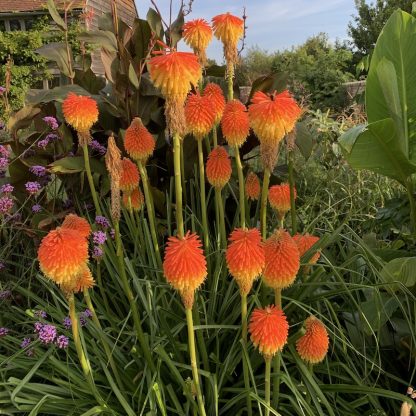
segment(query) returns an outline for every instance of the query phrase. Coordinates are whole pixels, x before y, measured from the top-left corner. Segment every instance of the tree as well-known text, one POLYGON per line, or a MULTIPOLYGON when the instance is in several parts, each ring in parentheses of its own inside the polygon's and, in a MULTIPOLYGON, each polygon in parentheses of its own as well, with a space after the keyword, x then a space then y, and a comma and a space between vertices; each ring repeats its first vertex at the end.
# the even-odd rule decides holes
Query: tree
POLYGON ((359 61, 364 56, 370 54, 374 47, 378 37, 383 27, 393 12, 398 8, 400 8, 405 11, 411 13, 413 0, 376 0, 376 2, 368 4, 365 0, 355 0, 356 9, 358 14, 354 18, 353 22, 349 22, 349 34, 352 39, 352 43, 356 51, 355 61, 359 61))
POLYGON ((354 79, 353 75, 349 72, 351 67, 352 54, 345 44, 337 42, 333 44, 329 42, 328 35, 323 32, 310 38, 303 44, 291 50, 276 53, 273 60, 273 70, 280 72, 287 72, 289 79, 289 84, 292 91, 298 99, 306 100, 312 107, 327 108, 342 108, 345 104, 345 90, 341 87, 344 82, 354 79))
POLYGON ((269 74, 271 71, 275 54, 270 54, 268 51, 261 49, 256 45, 248 49, 245 55, 242 59, 239 66, 237 68, 236 76, 237 80, 240 85, 251 85, 253 81, 261 76, 269 74))

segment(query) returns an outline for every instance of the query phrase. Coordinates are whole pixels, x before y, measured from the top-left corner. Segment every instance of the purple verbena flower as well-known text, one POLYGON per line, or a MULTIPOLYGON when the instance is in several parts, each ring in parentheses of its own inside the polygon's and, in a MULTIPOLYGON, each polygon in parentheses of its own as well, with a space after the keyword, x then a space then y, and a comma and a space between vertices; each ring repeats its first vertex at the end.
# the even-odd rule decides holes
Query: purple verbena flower
POLYGON ((0 156, 7 158, 11 157, 10 156, 10 152, 9 151, 4 145, 0 145, 0 156))
POLYGON ((6 88, 2 86, 0 86, 0 95, 4 95, 3 94, 6 90, 6 88))
POLYGON ((41 322, 38 321, 34 323, 34 331, 35 333, 39 333, 42 328, 44 324, 41 322))
POLYGON ((45 311, 41 310, 36 310, 34 314, 35 314, 35 316, 45 319, 47 318, 47 313, 45 311))
POLYGON ((98 245, 102 245, 106 242, 107 238, 107 236, 105 232, 101 231, 96 231, 94 232, 93 233, 93 240, 94 244, 98 245))
POLYGON ((97 260, 101 259, 103 257, 104 253, 101 247, 99 246, 94 246, 93 250, 92 257, 97 260))
POLYGON ((51 116, 47 116, 42 119, 52 130, 56 130, 58 127, 58 123, 55 117, 51 116))
POLYGON ((87 319, 82 313, 79 317, 80 324, 83 328, 84 327, 87 325, 87 319))
POLYGON ((12 199, 8 196, 2 196, 4 197, 0 197, 0 214, 4 214, 9 212, 13 207, 14 203, 12 199))
POLYGON ((105 229, 109 227, 110 225, 109 221, 106 217, 102 216, 96 216, 95 219, 95 223, 105 229))
POLYGON ((43 139, 38 141, 37 144, 38 147, 44 149, 48 146, 49 142, 49 139, 45 138, 43 139))
POLYGON ((39 182, 34 181, 30 181, 25 184, 26 191, 31 195, 34 195, 38 193, 41 189, 41 186, 39 182))
POLYGON ((42 206, 40 204, 37 204, 33 205, 31 209, 33 213, 40 213, 42 210, 42 206))
POLYGON ((88 145, 92 148, 90 149, 97 151, 97 153, 101 156, 105 155, 107 150, 105 146, 101 145, 97 140, 92 140, 90 144, 88 145))
POLYGON ((7 170, 9 162, 8 158, 4 157, 0 157, 0 172, 5 172, 7 170))
POLYGON ((69 339, 65 335, 62 335, 58 336, 55 342, 58 348, 62 349, 66 349, 68 347, 69 343, 69 339))
POLYGON ((44 344, 48 344, 52 343, 55 339, 57 335, 56 327, 52 325, 48 324, 44 324, 41 328, 38 333, 39 338, 40 342, 44 344))
POLYGON ((0 187, 0 193, 8 194, 13 192, 14 190, 14 186, 10 184, 5 184, 0 187))
POLYGON ((83 314, 86 318, 91 319, 93 315, 91 310, 87 308, 83 313, 83 314))
POLYGON ((112 228, 110 231, 110 236, 113 241, 115 238, 115 229, 112 228))
POLYGON ((24 338, 20 345, 21 348, 23 349, 27 348, 31 343, 33 341, 29 338, 24 338))
MULTIPOLYGON (((3 300, 10 299, 12 295, 12 292, 9 290, 2 290, 4 291, 0 291, 0 300, 3 300)), ((4 269, 5 267, 4 263, 0 262, 0 271, 4 269)))
POLYGON ((54 133, 50 133, 44 138, 46 139, 50 142, 52 142, 56 141, 60 139, 60 136, 54 133))
POLYGON ((72 323, 70 317, 68 317, 68 316, 64 318, 63 323, 64 327, 68 330, 71 329, 72 323))
POLYGON ((4 337, 5 336, 9 333, 9 329, 4 327, 0 327, 0 337, 4 337))
POLYGON ((43 166, 38 165, 34 165, 29 168, 29 171, 34 174, 34 175, 38 177, 42 177, 46 175, 46 168, 43 166))

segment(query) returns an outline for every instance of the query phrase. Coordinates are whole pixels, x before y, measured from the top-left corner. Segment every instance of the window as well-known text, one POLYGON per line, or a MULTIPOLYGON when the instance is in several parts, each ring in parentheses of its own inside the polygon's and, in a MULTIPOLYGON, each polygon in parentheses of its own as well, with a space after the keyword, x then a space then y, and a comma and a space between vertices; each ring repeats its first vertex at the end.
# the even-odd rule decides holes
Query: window
POLYGON ((34 25, 34 23, 35 23, 33 19, 26 19, 28 20, 24 20, 25 30, 28 31, 32 29, 34 25))
POLYGON ((6 27, 5 22, 4 20, 0 20, 0 32, 4 32, 6 31, 6 27))
POLYGON ((19 20, 15 19, 11 20, 9 20, 10 30, 11 31, 20 31, 21 29, 21 24, 19 20))

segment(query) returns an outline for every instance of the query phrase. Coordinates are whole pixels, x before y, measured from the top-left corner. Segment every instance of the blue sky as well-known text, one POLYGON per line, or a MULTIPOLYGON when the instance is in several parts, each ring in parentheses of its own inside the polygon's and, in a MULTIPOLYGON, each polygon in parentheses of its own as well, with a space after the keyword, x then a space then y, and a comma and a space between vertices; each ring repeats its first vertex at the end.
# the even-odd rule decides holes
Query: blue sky
MULTIPOLYGON (((242 15, 243 6, 246 7, 248 29, 246 43, 248 47, 256 45, 270 52, 287 48, 303 43, 309 37, 320 32, 327 32, 331 40, 342 39, 347 39, 347 25, 355 11, 354 0, 195 0, 193 4, 193 13, 186 18, 190 19, 198 17, 202 17, 208 20, 214 15, 226 12, 230 12, 237 15, 242 15)), ((208 56, 214 58, 220 63, 222 59, 221 46, 215 39, 208 48, 208 56)), ((148 9, 151 5, 150 0, 136 0, 139 14, 141 18, 145 18, 148 9)), ((164 16, 165 20, 169 20, 169 0, 156 0, 156 3, 164 16)), ((178 5, 180 0, 173 0, 173 5, 178 5)), ((178 49, 187 49, 183 44, 178 49)), ((176 7, 174 14, 178 13, 176 7)))

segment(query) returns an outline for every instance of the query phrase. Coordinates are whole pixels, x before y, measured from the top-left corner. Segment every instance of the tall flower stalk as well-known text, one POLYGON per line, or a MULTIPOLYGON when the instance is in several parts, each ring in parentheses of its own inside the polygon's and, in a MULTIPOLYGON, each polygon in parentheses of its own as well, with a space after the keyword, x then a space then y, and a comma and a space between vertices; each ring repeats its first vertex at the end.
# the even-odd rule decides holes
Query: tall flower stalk
POLYGON ((149 346, 144 335, 136 300, 129 284, 125 267, 124 258, 124 253, 119 226, 121 206, 120 197, 120 181, 122 173, 122 168, 121 153, 116 144, 114 137, 111 136, 108 141, 108 148, 106 156, 106 165, 109 173, 111 185, 111 216, 114 224, 117 262, 119 275, 123 289, 128 300, 135 327, 137 337, 147 363, 153 373, 156 369, 151 354, 149 346))
POLYGON ((155 140, 148 130, 143 124, 140 118, 135 118, 129 127, 126 131, 124 141, 124 147, 134 161, 135 160, 139 169, 143 185, 146 206, 152 240, 158 266, 161 267, 162 263, 157 235, 156 224, 156 218, 152 195, 150 191, 150 186, 146 168, 146 162, 153 154, 155 147, 155 140))
POLYGON ((91 137, 90 130, 95 122, 98 120, 99 113, 96 101, 89 97, 83 96, 79 96, 70 92, 63 102, 62 109, 66 122, 72 126, 77 131, 79 140, 79 144, 82 149, 84 159, 84 163, 88 181, 95 208, 98 215, 101 215, 101 209, 95 187, 90 165, 88 149, 88 145, 91 141, 91 137))
MULTIPOLYGON (((286 316, 280 308, 271 305, 263 309, 255 309, 251 316, 249 328, 251 339, 254 345, 264 357, 265 363, 265 402, 270 408, 270 389, 271 385, 270 380, 271 366, 271 362, 274 355, 281 352, 284 346, 287 342, 289 327, 286 316)), ((270 412, 267 407, 264 415, 269 416, 270 412)))
MULTIPOLYGON (((247 297, 252 288, 253 283, 261 274, 263 270, 265 262, 265 257, 263 247, 261 243, 261 236, 257 228, 248 230, 244 228, 234 229, 229 238, 230 242, 226 252, 226 260, 229 271, 239 286, 241 298, 241 312, 242 342, 245 349, 247 345, 247 297)), ((244 379, 247 397, 247 410, 250 415, 252 413, 250 393, 250 384, 248 366, 243 357, 243 369, 244 379)))

